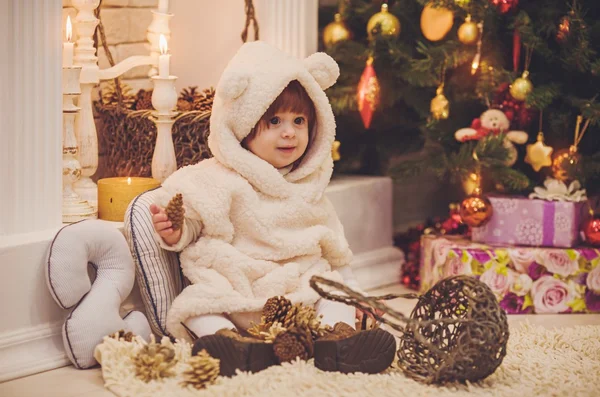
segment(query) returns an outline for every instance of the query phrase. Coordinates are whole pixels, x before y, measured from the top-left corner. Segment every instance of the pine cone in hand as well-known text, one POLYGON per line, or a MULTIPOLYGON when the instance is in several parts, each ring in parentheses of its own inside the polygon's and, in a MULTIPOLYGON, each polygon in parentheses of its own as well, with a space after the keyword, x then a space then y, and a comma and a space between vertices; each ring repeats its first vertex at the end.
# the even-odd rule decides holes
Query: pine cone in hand
POLYGON ((310 330, 305 327, 294 327, 277 336, 273 344, 273 350, 280 363, 293 361, 298 357, 303 360, 309 360, 313 355, 314 350, 313 339, 310 330))
POLYGON ((184 219, 184 215, 185 211, 183 207, 183 201, 182 194, 178 193, 171 199, 167 206, 165 210, 169 220, 171 221, 173 230, 178 230, 182 227, 184 219))
POLYGON ((286 316, 288 312, 292 307, 291 301, 286 298, 282 296, 277 296, 268 299, 263 308, 262 313, 263 319, 263 323, 267 324, 271 324, 277 322, 283 323, 286 316))
POLYGON ((175 375, 173 368, 177 362, 174 350, 166 346, 163 346, 155 343, 151 343, 143 347, 133 359, 133 362, 135 366, 136 377, 147 383, 151 380, 153 380, 170 377, 175 375))
POLYGON ((202 350, 196 355, 190 358, 188 361, 190 368, 183 373, 183 380, 182 385, 185 387, 190 385, 197 389, 201 389, 214 382, 215 379, 219 376, 220 370, 220 360, 212 357, 204 350, 202 350))

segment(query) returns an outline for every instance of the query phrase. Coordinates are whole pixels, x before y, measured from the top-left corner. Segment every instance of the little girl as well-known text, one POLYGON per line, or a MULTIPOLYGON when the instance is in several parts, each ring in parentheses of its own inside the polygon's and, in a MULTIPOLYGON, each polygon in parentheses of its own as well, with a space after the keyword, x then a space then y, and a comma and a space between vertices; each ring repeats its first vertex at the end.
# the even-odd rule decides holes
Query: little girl
POLYGON ((315 366, 326 370, 380 372, 391 364, 396 348, 394 338, 384 330, 347 332, 354 329, 355 309, 340 303, 324 300, 308 285, 312 275, 321 275, 359 289, 349 266, 352 255, 335 211, 325 194, 333 169, 331 150, 335 135, 335 120, 324 90, 335 83, 340 71, 334 60, 324 53, 317 53, 303 60, 298 60, 262 42, 252 42, 242 46, 225 70, 217 87, 210 121, 211 129, 208 144, 214 157, 178 170, 163 183, 162 195, 151 209, 157 238, 166 250, 180 251, 181 269, 191 283, 174 301, 168 313, 167 328, 176 338, 188 338, 183 323, 198 336, 194 350, 204 348, 213 356, 221 359, 221 374, 233 375, 236 369, 257 371, 276 363, 268 345, 238 337, 224 330, 250 328, 251 322, 260 323, 261 308, 269 297, 284 296, 293 302, 314 305, 324 324, 334 326, 340 337, 331 336, 315 345, 315 366), (163 208, 176 193, 183 194, 185 218, 182 229, 174 230, 163 208))

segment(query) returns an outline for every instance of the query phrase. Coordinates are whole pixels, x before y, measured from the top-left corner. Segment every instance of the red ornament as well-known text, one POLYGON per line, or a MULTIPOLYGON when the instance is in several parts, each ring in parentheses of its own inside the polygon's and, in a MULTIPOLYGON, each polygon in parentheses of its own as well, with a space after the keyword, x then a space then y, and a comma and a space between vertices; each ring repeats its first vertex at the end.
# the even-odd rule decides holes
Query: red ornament
POLYGON ((490 0, 490 3, 495 6, 500 13, 505 14, 515 9, 518 5, 518 0, 490 0))
POLYGON ((367 130, 370 127, 373 114, 379 105, 380 97, 380 86, 373 65, 373 58, 369 57, 359 83, 358 88, 358 96, 357 94, 358 108, 364 125, 367 130))
POLYGON ((513 34, 513 69, 516 73, 519 69, 519 65, 521 50, 521 38, 519 32, 515 29, 514 33, 513 34))
POLYGON ((596 214, 584 223, 583 230, 586 240, 586 242, 592 245, 600 246, 600 216, 596 214))

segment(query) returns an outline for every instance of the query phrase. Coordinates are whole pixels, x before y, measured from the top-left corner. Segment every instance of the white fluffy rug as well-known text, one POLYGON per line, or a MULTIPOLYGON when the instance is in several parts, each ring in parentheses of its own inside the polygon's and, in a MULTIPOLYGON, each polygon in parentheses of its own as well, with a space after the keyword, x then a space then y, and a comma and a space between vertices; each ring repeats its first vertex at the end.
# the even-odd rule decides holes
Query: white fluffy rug
MULTIPOLYGON (((392 368, 383 374, 376 375, 327 373, 316 369, 311 362, 300 361, 280 366, 275 366, 256 374, 242 373, 232 378, 219 378, 216 383, 204 390, 184 389, 179 386, 181 372, 186 368, 185 361, 190 354, 190 345, 176 343, 175 348, 181 363, 177 365, 175 377, 146 384, 135 377, 131 357, 140 347, 144 341, 138 340, 130 343, 107 338, 96 350, 96 356, 102 364, 102 372, 107 388, 120 397, 167 396, 205 396, 226 397, 257 396, 298 397, 345 396, 432 396, 436 397, 453 396, 516 396, 520 397, 541 396, 600 396, 600 326, 582 326, 550 330, 525 324, 513 330, 510 337, 507 355, 497 372, 480 383, 463 385, 431 386, 420 384, 404 376, 398 369, 392 368)), ((162 343, 171 345, 165 338, 162 343)))

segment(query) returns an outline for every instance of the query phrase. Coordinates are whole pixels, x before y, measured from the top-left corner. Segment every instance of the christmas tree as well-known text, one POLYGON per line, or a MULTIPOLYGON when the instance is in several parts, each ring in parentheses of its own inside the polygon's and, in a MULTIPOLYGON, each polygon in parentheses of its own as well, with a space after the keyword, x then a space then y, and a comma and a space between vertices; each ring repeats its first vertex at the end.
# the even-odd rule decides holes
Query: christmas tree
POLYGON ((338 83, 327 92, 337 117, 342 159, 337 164, 338 171, 387 174, 399 179, 417 175, 426 170, 445 180, 464 182, 480 174, 486 191, 526 192, 543 181, 545 176, 560 176, 567 182, 578 178, 591 193, 600 190, 600 61, 600 0, 341 0, 337 6, 321 8, 320 20, 323 49, 340 64, 341 74, 338 83), (373 114, 357 101, 357 90, 369 90, 366 86, 359 87, 362 73, 374 73, 379 84, 371 87, 370 96, 377 101, 373 114), (510 123, 510 128, 489 128, 481 113, 489 109, 501 111, 510 123), (414 151, 422 153, 417 160, 394 164, 391 159, 414 151), (516 140, 519 144, 508 144, 509 131, 523 131, 529 134, 524 143, 520 134, 516 140), (469 127, 459 134, 464 142, 460 142, 455 135, 458 130, 469 127), (553 148, 552 158, 548 155, 549 147, 553 148), (567 151, 576 144, 577 151, 567 151))

